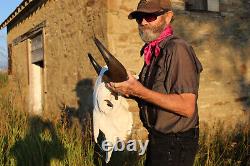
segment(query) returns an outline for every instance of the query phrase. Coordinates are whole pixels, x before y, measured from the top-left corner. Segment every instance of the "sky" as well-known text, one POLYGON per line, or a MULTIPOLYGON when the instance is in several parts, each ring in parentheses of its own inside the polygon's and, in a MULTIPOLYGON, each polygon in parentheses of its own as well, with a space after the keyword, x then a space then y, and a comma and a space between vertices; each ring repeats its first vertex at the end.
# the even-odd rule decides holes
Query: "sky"
MULTIPOLYGON (((0 0, 0 24, 9 16, 22 1, 23 0, 0 0)), ((7 33, 7 29, 5 28, 1 30, 0 31, 0 68, 6 68, 7 66, 7 33)))

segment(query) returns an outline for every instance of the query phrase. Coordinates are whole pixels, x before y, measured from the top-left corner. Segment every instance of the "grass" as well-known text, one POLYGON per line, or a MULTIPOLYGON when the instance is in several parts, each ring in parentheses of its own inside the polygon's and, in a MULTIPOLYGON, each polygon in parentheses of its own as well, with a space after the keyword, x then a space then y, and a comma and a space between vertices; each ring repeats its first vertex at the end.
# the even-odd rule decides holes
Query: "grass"
POLYGON ((75 122, 69 130, 60 122, 55 123, 45 118, 39 116, 31 115, 26 112, 14 109, 11 105, 12 104, 11 97, 6 97, 0 96, 0 107, 2 116, 0 122, 0 165, 21 165, 27 166, 30 165, 42 165, 40 166, 49 165, 55 166, 66 165, 93 165, 93 147, 90 140, 83 140, 81 135, 88 135, 87 131, 83 134, 82 133, 81 126, 75 122))
MULTIPOLYGON (((80 125, 79 121, 75 120, 69 125, 63 119, 66 117, 62 114, 62 121, 53 122, 47 117, 42 117, 29 114, 23 110, 16 110, 13 105, 13 99, 15 94, 10 91, 8 95, 0 94, 0 109, 1 113, 0 122, 0 166, 13 166, 15 165, 19 166, 23 165, 28 166, 30 165, 43 166, 49 165, 54 166, 91 166, 95 163, 102 163, 99 154, 94 152, 98 146, 93 143, 90 125, 92 121, 88 121, 84 125, 80 125)), ((218 123, 212 129, 205 126, 201 126, 200 143, 200 147, 195 160, 195 166, 244 166, 249 165, 249 150, 247 146, 249 142, 249 126, 244 125, 240 125, 235 128, 235 130, 228 132, 223 128, 224 124, 222 123, 218 123)), ((145 160, 145 156, 138 156, 137 153, 126 152, 122 153, 115 153, 112 157, 111 165, 133 165, 138 166, 143 165, 143 161, 145 160)), ((1 88, 7 85, 7 79, 5 75, 0 75, 1 88)))
POLYGON ((1 71, 0 72, 0 88, 2 88, 6 86, 8 81, 8 77, 6 73, 1 71))
POLYGON ((195 166, 245 166, 250 165, 249 147, 250 139, 250 134, 249 136, 250 129, 248 125, 240 124, 233 130, 227 131, 223 128, 224 124, 219 122, 214 125, 214 127, 209 129, 206 127, 202 128, 202 131, 200 137, 200 141, 199 143, 200 147, 198 152, 196 156, 195 166))

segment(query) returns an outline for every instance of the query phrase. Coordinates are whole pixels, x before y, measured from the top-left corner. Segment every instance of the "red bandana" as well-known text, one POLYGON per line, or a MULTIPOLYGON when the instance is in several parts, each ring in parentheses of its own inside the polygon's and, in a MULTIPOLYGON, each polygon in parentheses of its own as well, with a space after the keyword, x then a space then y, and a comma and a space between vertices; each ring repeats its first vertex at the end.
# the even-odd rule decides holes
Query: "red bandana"
POLYGON ((147 65, 151 64, 150 63, 150 61, 152 54, 151 50, 154 46, 155 48, 155 54, 156 58, 158 56, 160 52, 159 43, 167 37, 173 35, 173 31, 171 26, 169 25, 168 25, 156 40, 152 41, 149 43, 147 45, 144 49, 144 58, 147 65))

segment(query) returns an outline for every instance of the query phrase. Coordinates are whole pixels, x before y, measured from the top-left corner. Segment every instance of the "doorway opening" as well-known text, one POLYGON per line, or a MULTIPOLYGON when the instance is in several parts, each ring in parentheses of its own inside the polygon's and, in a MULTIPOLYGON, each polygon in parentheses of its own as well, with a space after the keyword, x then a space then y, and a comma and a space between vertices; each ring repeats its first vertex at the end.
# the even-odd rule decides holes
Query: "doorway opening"
POLYGON ((44 82, 44 56, 43 37, 43 33, 41 32, 29 39, 30 55, 29 75, 30 101, 30 111, 36 114, 41 114, 43 110, 44 100, 43 92, 44 82))

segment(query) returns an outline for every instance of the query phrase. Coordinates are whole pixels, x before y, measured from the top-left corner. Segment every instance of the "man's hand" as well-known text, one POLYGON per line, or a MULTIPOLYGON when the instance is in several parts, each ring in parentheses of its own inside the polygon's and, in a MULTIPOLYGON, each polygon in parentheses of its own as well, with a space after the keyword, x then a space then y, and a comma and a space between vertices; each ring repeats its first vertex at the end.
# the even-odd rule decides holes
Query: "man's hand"
POLYGON ((144 88, 142 84, 129 72, 128 71, 128 75, 129 79, 126 81, 120 83, 116 83, 112 82, 106 84, 106 86, 110 89, 115 92, 121 93, 123 95, 127 97, 131 96, 135 96, 139 97, 138 95, 138 91, 139 91, 144 88))
POLYGON ((127 97, 131 96, 135 96, 141 98, 141 99, 151 103, 169 111, 186 117, 191 118, 193 115, 195 109, 196 95, 192 93, 172 94, 167 94, 161 93, 148 89, 145 87, 130 74, 132 73, 128 73, 129 79, 126 81, 119 83, 109 82, 111 83, 106 84, 107 88, 111 89, 112 91, 120 93, 127 97))

